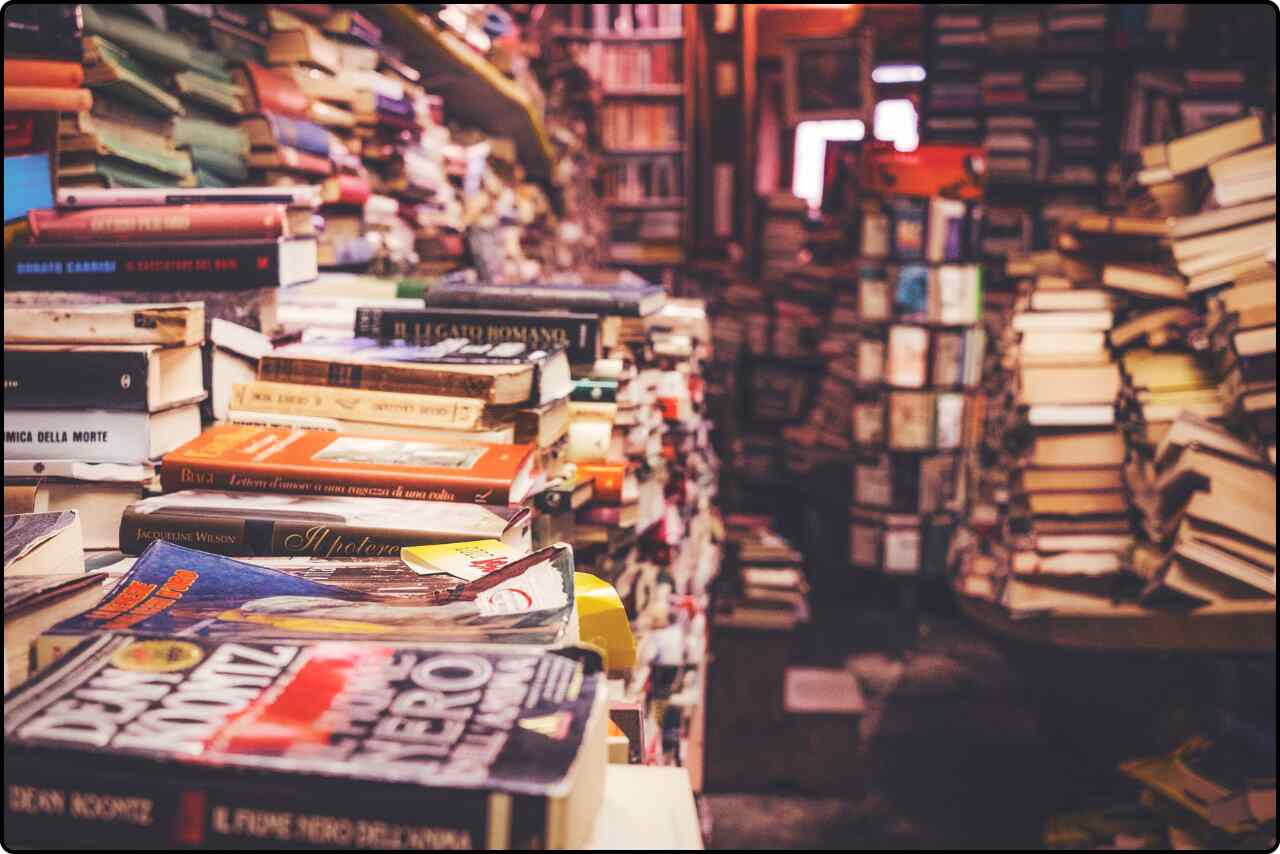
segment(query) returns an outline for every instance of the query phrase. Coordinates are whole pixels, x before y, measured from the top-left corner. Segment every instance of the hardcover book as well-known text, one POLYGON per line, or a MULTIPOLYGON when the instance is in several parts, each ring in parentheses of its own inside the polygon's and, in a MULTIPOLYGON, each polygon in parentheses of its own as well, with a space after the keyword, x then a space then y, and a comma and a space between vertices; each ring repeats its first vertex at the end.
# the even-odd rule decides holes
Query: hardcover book
POLYGON ((388 392, 421 393, 481 399, 494 404, 542 404, 568 395, 572 381, 568 360, 563 351, 532 350, 518 341, 495 345, 469 343, 466 339, 450 339, 426 346, 398 343, 382 345, 372 339, 358 338, 349 340, 307 342, 278 349, 261 360, 258 376, 260 380, 311 385, 328 385, 388 392))
POLYGON ((495 345, 515 341, 537 350, 564 349, 572 364, 592 365, 602 355, 603 341, 600 316, 547 310, 543 312, 435 308, 417 309, 395 309, 363 307, 356 311, 355 334, 357 338, 371 338, 383 341, 399 340, 428 345, 451 339, 464 338, 476 343, 495 345))
POLYGON ((297 430, 239 425, 214 426, 164 458, 160 477, 166 493, 192 488, 313 495, 394 498, 503 505, 519 503, 536 490, 542 475, 536 468, 537 458, 532 445, 447 444, 341 434, 319 430, 297 430))
POLYGON ((606 693, 599 655, 582 650, 551 651, 370 643, 222 642, 196 637, 139 638, 110 634, 89 639, 51 669, 5 699, 6 843, 34 847, 79 844, 116 848, 231 847, 511 848, 580 847, 586 842, 601 801, 606 763, 606 693), (100 804, 122 805, 103 821, 100 804))
POLYGON ((400 561, 369 562, 333 560, 333 566, 294 561, 282 569, 264 567, 163 542, 151 544, 96 607, 50 628, 36 644, 37 665, 45 667, 87 636, 109 632, 141 635, 178 634, 194 638, 249 641, 269 638, 434 640, 444 642, 553 644, 566 640, 573 604, 573 553, 564 543, 487 566, 488 571, 465 581, 449 575, 422 575, 400 561))
POLYGON ((179 280, 185 289, 243 289, 291 285, 317 278, 317 241, 308 238, 261 241, 207 241, 148 243, 136 242, 45 244, 11 247, 5 254, 5 288, 16 290, 117 290, 169 289, 179 280))
POLYGON ((138 554, 153 541, 162 540, 219 554, 241 556, 383 557, 397 555, 403 546, 493 538, 526 552, 531 545, 529 510, 525 508, 382 498, 301 496, 259 493, 186 490, 140 500, 125 510, 120 525, 120 550, 126 554, 138 554))
POLYGON ((896 449, 915 450, 928 449, 934 447, 935 425, 935 395, 929 392, 894 392, 889 395, 888 403, 889 415, 889 446, 896 449))
POLYGON ((545 284, 510 286, 463 283, 455 284, 447 283, 429 291, 426 297, 428 308, 444 307, 476 309, 506 309, 535 310, 550 309, 635 317, 643 317, 659 311, 666 302, 665 291, 659 286, 624 283, 605 285, 545 284))
POLYGON ((115 410, 153 412, 180 404, 197 402, 205 397, 202 370, 201 348, 197 345, 165 348, 155 344, 127 345, 6 344, 4 351, 4 404, 6 409, 72 409, 107 408, 115 410))
POLYGON ((890 385, 908 388, 920 388, 927 384, 928 378, 929 331, 925 327, 896 325, 889 328, 888 349, 885 372, 885 382, 890 385))
POLYGON ((79 210, 34 210, 27 214, 33 241, 43 243, 111 242, 115 240, 148 241, 203 239, 236 240, 270 240, 290 236, 284 205, 238 204, 166 205, 140 207, 109 207, 79 210))

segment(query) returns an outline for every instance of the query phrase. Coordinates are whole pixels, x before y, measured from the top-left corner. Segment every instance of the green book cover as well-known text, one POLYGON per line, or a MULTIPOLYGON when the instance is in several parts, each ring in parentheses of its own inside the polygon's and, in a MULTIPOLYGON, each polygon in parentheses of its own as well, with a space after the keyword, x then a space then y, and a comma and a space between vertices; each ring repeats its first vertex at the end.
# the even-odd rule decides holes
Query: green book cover
POLYGON ((180 34, 164 32, 150 25, 110 11, 102 6, 87 4, 82 7, 85 33, 105 36, 138 58, 173 70, 196 69, 217 79, 230 80, 225 61, 220 55, 195 47, 180 34))
POLYGON ((246 110, 247 93, 243 87, 231 82, 223 81, 193 70, 187 70, 174 75, 175 86, 182 97, 198 105, 234 115, 242 115, 246 110))
POLYGON ((156 74, 135 62, 121 49, 101 37, 91 36, 84 40, 84 51, 86 67, 85 85, 96 93, 101 92, 117 97, 148 111, 169 115, 181 115, 185 112, 180 100, 153 82, 156 74))
POLYGON ((197 172, 214 172, 230 183, 243 184, 248 180, 249 172, 246 162, 241 155, 214 147, 196 144, 190 146, 190 153, 193 165, 197 172))
POLYGON ((188 117, 181 117, 173 120, 172 135, 174 145, 178 147, 193 147, 198 146, 215 149, 242 162, 250 149, 249 139, 244 130, 237 126, 231 126, 207 120, 188 117))

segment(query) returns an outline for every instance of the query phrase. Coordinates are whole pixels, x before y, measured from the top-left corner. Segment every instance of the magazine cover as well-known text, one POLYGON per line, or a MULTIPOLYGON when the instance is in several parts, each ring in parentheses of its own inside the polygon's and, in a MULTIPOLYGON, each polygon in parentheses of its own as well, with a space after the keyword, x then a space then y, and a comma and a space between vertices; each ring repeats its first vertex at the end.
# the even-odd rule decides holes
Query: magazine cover
POLYGON ((108 633, 90 638, 5 700, 5 844, 27 847, 307 847, 409 849, 566 846, 582 839, 598 806, 604 761, 604 688, 598 655, 590 651, 331 641, 313 643, 216 640, 196 635, 137 637, 108 633))
POLYGON ((37 662, 42 668, 87 635, 114 632, 226 639, 336 637, 548 644, 563 640, 573 608, 573 549, 560 543, 526 555, 467 583, 447 576, 420 576, 403 564, 384 563, 378 572, 367 572, 368 564, 329 569, 324 576, 314 563, 297 572, 281 571, 162 542, 152 543, 96 608, 52 627, 37 643, 37 662))

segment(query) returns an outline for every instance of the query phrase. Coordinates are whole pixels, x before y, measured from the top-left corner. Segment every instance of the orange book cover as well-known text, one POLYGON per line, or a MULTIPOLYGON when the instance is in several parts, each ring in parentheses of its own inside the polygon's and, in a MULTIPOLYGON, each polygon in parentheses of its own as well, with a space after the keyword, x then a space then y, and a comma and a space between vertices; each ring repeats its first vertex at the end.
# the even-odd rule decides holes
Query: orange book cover
POLYGON ((4 73, 4 81, 7 86, 32 87, 77 88, 81 86, 84 78, 83 67, 79 62, 31 59, 17 59, 5 58, 3 63, 4 73))
POLYGON ((447 444, 392 438, 347 435, 330 431, 229 424, 210 427, 198 437, 163 458, 160 478, 165 492, 193 489, 273 492, 291 494, 381 497, 503 505, 519 503, 537 488, 540 474, 534 445, 447 444))
POLYGON ((897 151, 890 142, 869 144, 863 154, 863 188, 873 193, 921 196, 943 196, 965 199, 981 199, 983 190, 981 180, 985 167, 982 147, 953 144, 924 144, 909 152, 897 151))
POLYGON ((4 112, 36 111, 41 112, 85 112, 92 108, 93 101, 90 89, 62 88, 46 86, 9 86, 7 78, 4 90, 4 112))
POLYGON ((601 504, 622 504, 634 498, 624 495, 628 471, 627 463, 577 463, 577 471, 581 477, 594 479, 594 500, 601 504))

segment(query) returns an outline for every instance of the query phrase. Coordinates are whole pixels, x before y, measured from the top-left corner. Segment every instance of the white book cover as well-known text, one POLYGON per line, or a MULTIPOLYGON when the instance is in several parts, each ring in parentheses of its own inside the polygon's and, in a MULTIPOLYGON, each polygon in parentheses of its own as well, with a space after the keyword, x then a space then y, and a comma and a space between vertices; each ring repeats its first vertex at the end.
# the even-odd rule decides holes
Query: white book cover
POLYGON ((196 437, 200 433, 199 408, 191 404, 156 413, 108 411, 71 412, 60 410, 7 410, 4 415, 4 455, 6 459, 25 460, 90 460, 96 462, 139 464, 155 459, 196 437))

